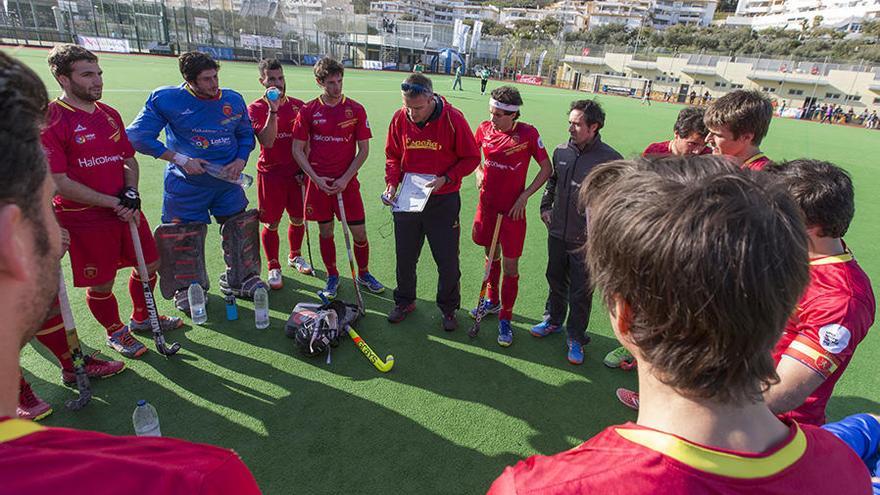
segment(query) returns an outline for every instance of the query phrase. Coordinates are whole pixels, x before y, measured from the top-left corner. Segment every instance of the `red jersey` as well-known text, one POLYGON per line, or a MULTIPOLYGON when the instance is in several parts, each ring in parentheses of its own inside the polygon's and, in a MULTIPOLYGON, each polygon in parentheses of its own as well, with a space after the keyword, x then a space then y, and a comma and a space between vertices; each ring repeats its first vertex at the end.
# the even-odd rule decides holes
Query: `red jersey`
POLYGON ((142 437, 119 437, 95 432, 62 428, 46 428, 29 421, 14 419, 0 420, 0 477, 3 481, 0 493, 17 494, 26 493, 59 494, 74 491, 94 495, 127 493, 150 494, 256 494, 260 491, 251 473, 238 456, 230 450, 168 438, 142 437))
POLYGON ((768 166, 772 164, 772 162, 767 156, 762 153, 759 153, 755 155, 744 161, 741 167, 743 169, 747 169, 759 171, 763 170, 768 166))
POLYGON ((399 109, 394 115, 390 124, 386 142, 386 184, 397 186, 406 172, 448 176, 451 181, 431 194, 435 195, 455 192, 460 189, 462 178, 472 173, 480 163, 480 151, 470 127, 460 110, 456 109, 443 98, 438 96, 442 108, 438 117, 430 120, 421 128, 409 119, 404 108, 399 109))
POLYGON ((339 178, 347 171, 357 153, 356 141, 370 139, 372 136, 364 107, 344 95, 341 101, 332 107, 323 103, 322 95, 302 106, 293 126, 293 139, 309 142, 309 162, 318 176, 339 178))
POLYGON ((788 321, 781 338, 772 354, 777 363, 784 357, 797 360, 825 380, 807 399, 803 405, 785 414, 801 423, 820 425, 826 422, 825 409, 834 387, 849 363, 857 346, 865 337, 875 318, 876 303, 869 278, 850 253, 839 256, 831 256, 810 260, 810 282, 798 303, 795 314, 788 321))
POLYGON ((504 132, 497 130, 490 121, 484 121, 475 131, 475 142, 481 147, 484 158, 483 171, 484 175, 479 197, 481 202, 498 211, 509 211, 526 186, 528 167, 532 158, 539 162, 550 159, 536 128, 528 124, 516 122, 511 130, 504 132))
MULTIPOLYGON (((47 122, 41 136, 43 145, 52 174, 65 173, 70 179, 103 194, 117 196, 124 187, 124 163, 126 159, 133 157, 135 152, 127 137, 122 119, 116 110, 100 102, 95 103, 96 109, 91 113, 73 107, 60 100, 54 100, 49 104, 47 122)), ((56 195, 53 201, 59 221, 64 225, 70 222, 93 224, 97 222, 118 221, 117 216, 112 209, 79 203, 56 195)))
POLYGON ((829 432, 810 426, 801 427, 791 421, 789 435, 783 442, 766 452, 758 454, 722 450, 693 443, 676 436, 630 423, 608 428, 580 446, 553 456, 533 456, 506 469, 489 490, 489 495, 524 494, 538 495, 603 494, 748 494, 753 495, 811 493, 872 494, 870 476, 864 463, 853 450, 829 432))
MULTIPOLYGON (((650 144, 642 153, 642 157, 657 157, 674 155, 671 148, 671 141, 664 141, 650 144)), ((701 155, 712 154, 712 149, 706 145, 699 154, 701 155)))
MULTIPOLYGON (((277 132, 275 140, 271 147, 260 146, 260 153, 257 163, 257 170, 262 173, 292 177, 299 173, 300 169, 293 156, 292 150, 293 136, 293 126, 300 109, 305 105, 302 101, 291 97, 285 96, 279 104, 276 116, 277 132)), ((264 97, 256 100, 248 106, 248 112, 255 134, 262 132, 269 114, 269 103, 264 97)))

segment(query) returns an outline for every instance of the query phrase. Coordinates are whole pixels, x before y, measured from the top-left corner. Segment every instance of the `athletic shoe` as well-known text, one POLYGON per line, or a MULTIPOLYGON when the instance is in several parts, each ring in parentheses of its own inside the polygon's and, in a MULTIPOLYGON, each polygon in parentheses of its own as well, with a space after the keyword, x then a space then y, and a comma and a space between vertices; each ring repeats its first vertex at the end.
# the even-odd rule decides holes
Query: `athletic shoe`
POLYGON ((618 388, 616 391, 616 395, 619 401, 627 407, 634 410, 639 411, 639 394, 630 390, 622 388, 618 388))
MULTIPOLYGON (((122 372, 125 368, 124 362, 112 360, 107 361, 99 359, 94 356, 98 355, 97 351, 90 356, 84 356, 86 374, 90 378, 106 378, 122 372)), ((66 385, 76 385, 76 374, 74 370, 62 369, 62 382, 66 385)))
POLYGON ((497 340, 498 344, 503 347, 508 347, 512 344, 513 336, 510 320, 502 319, 499 322, 499 334, 497 340))
POLYGON ((458 325, 456 315, 454 311, 447 313, 443 313, 442 316, 441 322, 443 330, 447 332, 451 332, 457 329, 458 325))
POLYGON ((535 337, 541 338, 547 336, 551 334, 560 333, 563 329, 562 325, 557 325, 551 324, 549 320, 545 318, 545 320, 538 324, 534 326, 530 329, 530 333, 535 337))
MULTIPOLYGON (((184 322, 180 317, 172 317, 163 315, 159 315, 158 317, 160 329, 164 332, 166 332, 182 327, 184 322)), ((129 328, 131 330, 139 332, 151 332, 152 328, 149 319, 141 321, 130 319, 129 328)))
POLYGON ((328 300, 334 300, 337 294, 339 283, 339 275, 332 275, 328 277, 326 283, 325 288, 320 291, 324 298, 328 300))
POLYGON ((414 311, 416 307, 414 302, 407 305, 397 304, 387 316, 387 320, 391 323, 398 323, 404 320, 408 314, 414 311))
POLYGON ((122 355, 129 358, 137 358, 147 352, 147 348, 133 336, 128 327, 124 326, 108 336, 106 341, 109 346, 122 355))
POLYGON ((469 311, 471 318, 476 319, 478 310, 482 312, 483 317, 489 314, 497 314, 501 311, 501 306, 500 302, 493 302, 487 299, 483 299, 481 304, 476 308, 469 311))
POLYGON ((366 287, 370 292, 375 293, 382 293, 385 289, 384 285, 381 284, 371 273, 367 272, 362 272, 357 278, 357 282, 362 286, 366 287))
POLYGON ((576 340, 569 338, 568 341, 568 351, 567 358, 570 364, 579 365, 583 363, 584 357, 583 344, 576 340))
POLYGON ((288 258, 288 266, 294 268, 300 273, 306 275, 314 275, 314 271, 312 266, 301 256, 297 256, 293 258, 288 258))
POLYGON ((634 356, 622 346, 621 346, 609 352, 603 359, 603 363, 606 367, 613 368, 621 368, 623 363, 631 363, 635 360, 634 356))
POLYGON ((52 406, 37 396, 26 381, 20 388, 19 399, 17 407, 17 414, 18 418, 27 420, 38 421, 50 415, 53 411, 52 406))
POLYGON ((267 281, 269 286, 272 290, 280 290, 283 286, 283 281, 282 274, 280 269, 272 269, 268 271, 268 277, 267 281))

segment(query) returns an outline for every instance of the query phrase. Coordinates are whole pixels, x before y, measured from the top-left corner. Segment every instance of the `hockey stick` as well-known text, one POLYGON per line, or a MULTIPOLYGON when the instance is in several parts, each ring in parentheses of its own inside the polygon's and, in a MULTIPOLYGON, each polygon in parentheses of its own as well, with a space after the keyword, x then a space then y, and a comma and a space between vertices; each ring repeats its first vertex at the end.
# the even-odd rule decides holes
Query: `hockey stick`
POLYGON ((308 261, 312 271, 310 275, 315 275, 314 269, 308 224, 306 217, 306 192, 307 190, 305 182, 306 178, 303 178, 303 182, 300 183, 303 205, 303 215, 302 217, 306 240, 308 256, 309 260, 308 261))
POLYGON ((176 354, 181 348, 180 344, 176 342, 169 347, 167 344, 159 323, 158 313, 152 291, 149 285, 149 276, 143 252, 140 238, 135 220, 131 220, 129 224, 132 242, 134 247, 138 264, 138 277, 141 281, 155 344, 158 352, 165 356, 170 356, 176 354))
POLYGON ((349 233, 349 227, 347 222, 345 210, 343 202, 342 193, 337 193, 337 198, 345 241, 347 252, 351 273, 351 277, 355 287, 356 291, 357 304, 360 312, 363 316, 365 313, 365 309, 363 300, 359 285, 356 277, 354 260, 349 233))
POLYGON ((79 397, 75 399, 71 399, 65 402, 65 406, 69 409, 75 411, 84 408, 90 401, 92 397, 92 392, 89 379, 85 367, 85 358, 81 350, 79 342, 74 318, 72 314, 64 280, 63 270, 59 269, 59 287, 58 298, 69 349, 71 357, 73 363, 79 397))
POLYGON ((489 251, 486 262, 483 279, 479 296, 474 325, 468 332, 469 338, 475 338, 480 330, 480 324, 484 315, 483 304, 486 296, 492 263, 493 263, 501 226, 503 216, 500 212, 497 216, 489 251))
POLYGON ((373 364, 375 368, 381 372, 385 373, 391 370, 394 364, 394 356, 389 354, 386 357, 384 362, 357 333, 352 327, 347 325, 346 327, 349 335, 355 344, 369 361, 373 364))

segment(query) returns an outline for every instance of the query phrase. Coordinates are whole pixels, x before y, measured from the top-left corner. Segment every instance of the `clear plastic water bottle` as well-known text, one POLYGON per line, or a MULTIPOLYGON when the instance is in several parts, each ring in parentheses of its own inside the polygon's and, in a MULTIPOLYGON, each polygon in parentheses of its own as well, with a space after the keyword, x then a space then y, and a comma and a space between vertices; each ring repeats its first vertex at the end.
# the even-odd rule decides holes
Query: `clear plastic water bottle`
POLYGON ((230 179, 225 176, 223 172, 224 166, 212 163, 204 164, 205 171, 210 175, 218 179, 239 185, 244 189, 251 187, 254 181, 253 177, 247 174, 242 173, 237 179, 230 179))
POLYGON ((262 287, 257 288, 254 294, 254 305, 255 325, 257 329, 267 329, 270 323, 269 314, 269 308, 268 293, 266 288, 261 286, 262 287))
POLYGON ((226 314, 227 320, 232 321, 239 320, 238 312, 235 295, 230 294, 225 297, 226 309, 226 314))
POLYGON ((275 87, 269 87, 266 93, 266 96, 269 101, 275 101, 279 99, 281 94, 280 90, 279 90, 275 87))
POLYGON ((136 436, 143 436, 162 437, 158 414, 155 408, 145 400, 139 400, 135 409, 132 415, 132 420, 136 436))
POLYGON ((193 324, 201 325, 207 321, 206 304, 205 295, 201 286, 197 283, 192 283, 188 289, 188 298, 190 306, 190 313, 193 324))

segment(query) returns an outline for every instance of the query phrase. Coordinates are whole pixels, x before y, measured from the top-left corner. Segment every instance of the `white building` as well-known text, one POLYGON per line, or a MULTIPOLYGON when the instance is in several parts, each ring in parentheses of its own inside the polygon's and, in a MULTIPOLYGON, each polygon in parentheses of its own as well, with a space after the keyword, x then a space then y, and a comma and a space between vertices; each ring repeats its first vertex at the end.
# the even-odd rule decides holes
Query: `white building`
POLYGON ((573 0, 563 0, 550 5, 544 8, 501 8, 500 23, 509 28, 513 28, 517 21, 525 20, 539 22, 551 17, 559 20, 562 24, 564 33, 578 31, 587 27, 587 5, 592 2, 573 0))
POLYGON ((443 0, 428 1, 424 0, 378 0, 370 3, 370 14, 376 17, 382 17, 394 19, 398 19, 406 14, 408 20, 449 25, 454 24, 455 19, 472 20, 483 20, 500 21, 500 9, 492 5, 472 4, 463 1, 443 0))
POLYGON ((678 24, 705 26, 711 25, 717 6, 717 0, 655 0, 652 9, 652 25, 658 28, 662 28, 678 24))
POLYGON ((848 31, 859 31, 863 21, 880 19, 880 0, 739 0, 735 16, 729 16, 725 22, 730 25, 748 26, 758 30, 773 27, 801 30, 805 25, 810 27, 816 24, 826 27, 848 31))
POLYGON ((602 26, 612 24, 623 24, 633 29, 637 29, 643 25, 649 25, 649 15, 652 9, 652 0, 597 0, 589 3, 588 10, 588 28, 591 29, 602 26))

